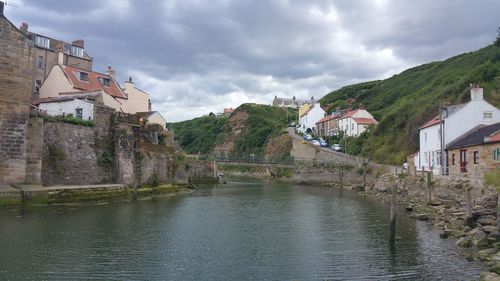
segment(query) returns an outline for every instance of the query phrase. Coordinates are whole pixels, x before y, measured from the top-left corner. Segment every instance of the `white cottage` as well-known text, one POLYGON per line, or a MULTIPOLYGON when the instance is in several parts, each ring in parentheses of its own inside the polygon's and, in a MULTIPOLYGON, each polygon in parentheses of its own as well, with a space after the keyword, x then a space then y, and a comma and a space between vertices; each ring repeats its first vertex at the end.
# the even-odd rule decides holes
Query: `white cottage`
POLYGON ((72 96, 66 96, 54 98, 50 98, 38 99, 32 103, 44 114, 51 116, 67 116, 71 115, 77 119, 88 120, 94 120, 94 106, 97 96, 89 95, 76 95, 72 96))
MULTIPOLYGON (((500 122, 500 110, 483 99, 483 89, 476 84, 471 85, 471 86, 471 101, 465 104, 455 105, 442 108, 442 125, 439 116, 434 118, 419 128, 419 149, 414 159, 417 170, 431 171, 435 174, 439 174, 444 172, 441 166, 441 149, 445 147, 459 137, 479 125, 489 125, 500 122), (444 142, 440 141, 444 138, 444 142)), ((444 163, 446 169, 449 163, 444 163)))
POLYGON ((299 109, 299 126, 300 126, 298 130, 304 133, 309 129, 313 131, 314 131, 316 122, 320 120, 325 116, 326 112, 321 108, 320 103, 316 103, 313 105, 305 104, 304 106, 299 109))
POLYGON ((338 126, 339 130, 343 131, 345 135, 352 137, 358 136, 365 131, 366 131, 369 126, 379 124, 370 113, 361 107, 360 109, 351 110, 342 115, 338 119, 338 126))

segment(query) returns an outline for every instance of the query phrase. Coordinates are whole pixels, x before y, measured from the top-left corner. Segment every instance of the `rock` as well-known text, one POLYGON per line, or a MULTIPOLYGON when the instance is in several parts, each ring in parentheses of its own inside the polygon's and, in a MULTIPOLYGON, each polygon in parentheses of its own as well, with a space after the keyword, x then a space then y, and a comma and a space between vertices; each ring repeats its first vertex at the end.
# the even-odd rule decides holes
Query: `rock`
POLYGON ((500 264, 498 263, 497 263, 488 269, 490 270, 488 271, 493 272, 497 274, 500 274, 500 264))
POLYGON ((462 231, 466 232, 466 233, 471 231, 472 229, 472 228, 468 226, 464 226, 462 229, 462 231))
POLYGON ((447 239, 449 237, 449 233, 445 231, 443 233, 442 231, 439 235, 440 238, 443 239, 447 239))
POLYGON ((410 205, 406 206, 406 210, 409 212, 412 212, 414 210, 414 206, 412 204, 408 204, 410 205))
POLYGON ((496 261, 500 261, 500 253, 498 253, 494 255, 493 254, 492 259, 496 261))
POLYGON ((488 235, 488 237, 493 238, 497 241, 500 241, 500 232, 496 231, 492 232, 488 235))
POLYGON ((498 231, 497 227, 492 225, 486 225, 482 227, 483 231, 487 233, 491 233, 496 232, 498 231))
POLYGON ((431 201, 429 204, 432 206, 441 206, 443 203, 442 202, 438 200, 433 200, 435 201, 431 201))
POLYGON ((490 248, 482 250, 481 249, 478 253, 478 256, 479 260, 483 261, 487 261, 492 259, 492 255, 496 254, 499 250, 495 248, 490 248))
POLYGON ((482 272, 480 275, 480 281, 500 281, 500 275, 497 274, 492 272, 482 272))
POLYGON ((475 240, 486 237, 486 235, 482 229, 478 227, 475 228, 466 234, 472 237, 472 239, 477 239, 475 240))
POLYGON ((496 249, 500 249, 500 242, 495 242, 497 243, 493 243, 493 247, 498 248, 496 249))
POLYGON ((486 218, 481 217, 481 218, 477 220, 478 223, 482 225, 496 225, 496 219, 486 218))
POLYGON ((428 219, 429 219, 427 214, 422 214, 423 213, 419 214, 416 214, 415 217, 417 220, 424 221, 428 221, 428 219))
MULTIPOLYGON (((468 237, 462 237, 456 242, 456 246, 457 245, 461 247, 466 248, 472 247, 472 240, 468 237)), ((500 248, 500 245, 499 246, 500 248)))
POLYGON ((480 248, 484 248, 488 246, 489 245, 491 241, 486 237, 482 237, 484 238, 474 239, 473 238, 473 243, 476 247, 480 248))

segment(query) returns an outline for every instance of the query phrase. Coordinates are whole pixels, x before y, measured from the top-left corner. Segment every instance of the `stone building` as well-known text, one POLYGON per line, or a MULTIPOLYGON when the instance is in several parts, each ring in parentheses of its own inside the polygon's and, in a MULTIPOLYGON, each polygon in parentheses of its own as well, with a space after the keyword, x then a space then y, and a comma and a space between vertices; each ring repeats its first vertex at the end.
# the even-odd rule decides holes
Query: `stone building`
POLYGON ((33 42, 4 16, 4 3, 0 1, 0 187, 13 183, 24 182, 27 168, 27 132, 31 97, 33 89, 33 42))
POLYGON ((92 70, 92 64, 93 60, 86 52, 84 48, 84 40, 80 39, 74 41, 70 43, 66 42, 43 35, 28 31, 28 23, 22 23, 20 30, 30 39, 34 42, 33 54, 34 58, 34 71, 35 75, 34 80, 35 82, 33 98, 38 98, 38 90, 54 65, 58 64, 58 55, 57 51, 61 50, 64 55, 63 60, 63 64, 90 71, 92 70))
POLYGON ((484 174, 500 170, 500 122, 490 125, 480 125, 458 138, 447 146, 447 151, 450 176, 462 176, 479 178, 483 178, 484 174))
POLYGON ((304 105, 305 104, 315 104, 316 102, 312 96, 310 100, 304 99, 296 99, 295 95, 292 99, 286 98, 280 98, 276 95, 275 97, 272 104, 275 107, 288 107, 297 109, 304 105))

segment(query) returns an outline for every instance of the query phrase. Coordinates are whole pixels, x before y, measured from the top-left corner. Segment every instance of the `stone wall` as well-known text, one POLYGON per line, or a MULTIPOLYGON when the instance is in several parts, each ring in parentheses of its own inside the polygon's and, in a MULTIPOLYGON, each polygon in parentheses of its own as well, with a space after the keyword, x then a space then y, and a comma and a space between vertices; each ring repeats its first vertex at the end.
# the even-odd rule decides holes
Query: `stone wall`
POLYGON ((42 118, 30 118, 28 125, 27 147, 26 164, 26 178, 25 182, 29 184, 33 184, 38 185, 42 184, 41 176, 43 155, 43 150, 44 122, 42 118))
POLYGON ((31 96, 33 88, 33 73, 32 42, 0 13, 0 127, 0 186, 12 183, 25 182, 26 160, 26 138, 31 96))
POLYGON ((366 185, 368 186, 374 184, 376 179, 375 175, 377 171, 375 167, 368 167, 364 168, 360 166, 345 165, 341 164, 337 165, 321 164, 311 164, 307 165, 295 166, 292 182, 299 184, 340 185, 362 186, 366 185), (366 169, 365 176, 363 178, 363 169, 366 169))

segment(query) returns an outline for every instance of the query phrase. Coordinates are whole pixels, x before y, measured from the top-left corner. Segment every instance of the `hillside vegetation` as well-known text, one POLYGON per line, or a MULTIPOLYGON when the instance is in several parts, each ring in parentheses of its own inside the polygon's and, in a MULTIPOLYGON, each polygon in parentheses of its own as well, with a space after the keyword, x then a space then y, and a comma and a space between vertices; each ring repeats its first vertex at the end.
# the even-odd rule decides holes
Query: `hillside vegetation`
POLYGON ((181 146, 186 153, 213 153, 216 147, 219 152, 223 151, 229 154, 236 155, 265 154, 267 150, 267 145, 269 141, 285 133, 287 124, 296 117, 296 110, 272 107, 267 105, 249 104, 241 104, 229 117, 219 116, 206 116, 186 121, 170 124, 175 134, 175 139, 181 146))
POLYGON ((359 154, 369 157, 377 162, 399 164, 405 161, 407 155, 414 153, 418 150, 418 128, 429 119, 438 114, 440 103, 447 102, 454 104, 470 101, 469 83, 479 83, 484 89, 484 98, 493 105, 500 107, 500 48, 492 45, 479 50, 459 55, 440 62, 433 62, 409 69, 388 79, 357 84, 347 86, 326 95, 320 101, 323 107, 330 111, 337 106, 346 107, 350 104, 354 108, 363 103, 366 108, 379 121, 379 125, 367 133, 363 140, 359 154))

